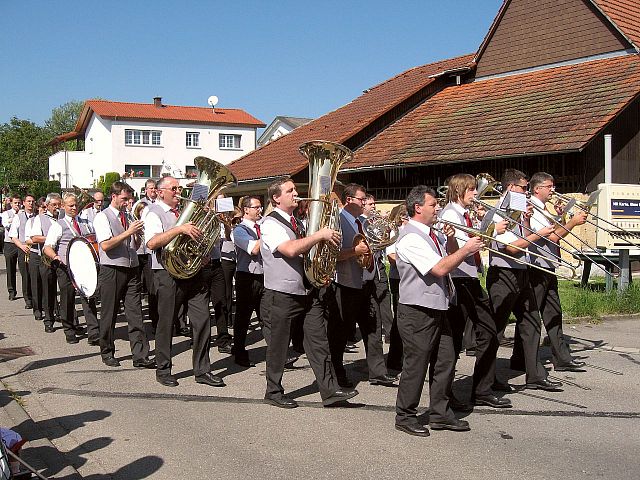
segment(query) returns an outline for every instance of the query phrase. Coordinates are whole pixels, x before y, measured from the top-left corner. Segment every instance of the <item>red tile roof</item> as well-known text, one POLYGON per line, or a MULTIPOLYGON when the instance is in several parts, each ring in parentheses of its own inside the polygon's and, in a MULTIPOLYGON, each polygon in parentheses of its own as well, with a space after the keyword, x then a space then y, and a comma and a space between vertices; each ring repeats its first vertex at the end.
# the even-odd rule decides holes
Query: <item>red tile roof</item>
POLYGON ((232 163, 231 168, 239 180, 246 180, 295 174, 308 166, 307 160, 298 151, 298 147, 304 142, 314 140, 325 140, 343 143, 394 107, 434 81, 433 76, 447 70, 468 66, 472 56, 467 55, 410 69, 372 88, 348 104, 292 131, 287 134, 232 163))
POLYGON ((591 0, 620 30, 628 39, 632 41, 636 48, 640 51, 640 3, 636 0, 591 0))
POLYGON ((640 95, 640 55, 625 56, 503 77, 445 88, 374 138, 356 152, 354 160, 344 168, 358 168, 374 166, 472 160, 581 150, 597 134, 627 105, 640 95))
POLYGON ((241 109, 228 109, 216 108, 214 113, 211 108, 199 107, 164 105, 157 107, 153 104, 148 104, 110 101, 106 100, 87 100, 80 115, 73 131, 55 137, 49 144, 54 145, 82 136, 92 115, 95 114, 103 118, 110 119, 157 122, 164 123, 184 123, 193 124, 247 126, 258 128, 266 127, 264 123, 241 109))

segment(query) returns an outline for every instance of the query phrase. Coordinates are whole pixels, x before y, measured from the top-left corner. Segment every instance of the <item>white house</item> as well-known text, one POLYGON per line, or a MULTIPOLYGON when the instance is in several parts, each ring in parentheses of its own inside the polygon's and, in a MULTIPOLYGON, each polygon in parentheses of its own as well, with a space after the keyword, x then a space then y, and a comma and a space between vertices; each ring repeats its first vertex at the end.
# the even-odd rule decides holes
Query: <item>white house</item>
POLYGON ((158 179, 164 174, 170 174, 182 180, 185 185, 195 174, 194 157, 204 156, 226 164, 256 149, 257 129, 264 127, 264 123, 240 109, 229 109, 163 105, 160 97, 155 97, 152 104, 117 102, 102 100, 87 100, 74 131, 56 137, 50 144, 55 146, 72 139, 84 139, 85 151, 72 151, 60 150, 49 158, 49 174, 51 179, 60 181, 63 188, 77 186, 89 189, 105 172, 118 172, 138 193, 148 178, 158 179))
POLYGON ((258 146, 262 146, 269 142, 274 140, 288 133, 296 128, 312 121, 312 119, 306 118, 281 116, 277 116, 262 133, 258 139, 258 146))

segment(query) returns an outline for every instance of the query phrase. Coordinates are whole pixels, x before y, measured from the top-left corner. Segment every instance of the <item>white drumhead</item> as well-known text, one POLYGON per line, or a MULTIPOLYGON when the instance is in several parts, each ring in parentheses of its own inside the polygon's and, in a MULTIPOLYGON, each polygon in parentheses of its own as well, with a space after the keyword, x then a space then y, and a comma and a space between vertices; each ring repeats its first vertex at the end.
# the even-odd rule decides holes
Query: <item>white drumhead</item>
POLYGON ((86 297, 91 297, 96 291, 98 283, 98 273, 94 251, 91 245, 85 241, 73 241, 69 243, 68 252, 68 261, 67 266, 75 287, 79 292, 86 297))

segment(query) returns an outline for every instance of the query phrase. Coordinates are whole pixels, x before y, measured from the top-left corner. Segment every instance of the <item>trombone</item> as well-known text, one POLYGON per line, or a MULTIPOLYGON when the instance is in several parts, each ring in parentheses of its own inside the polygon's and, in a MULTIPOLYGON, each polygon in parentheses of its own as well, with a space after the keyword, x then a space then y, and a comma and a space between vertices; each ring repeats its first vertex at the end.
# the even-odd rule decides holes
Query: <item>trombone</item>
POLYGON ((638 234, 629 231, 591 212, 594 201, 591 197, 587 203, 578 201, 566 195, 560 193, 553 190, 549 202, 562 204, 564 213, 571 215, 572 208, 575 207, 594 217, 597 221, 595 222, 587 219, 587 223, 606 232, 610 235, 623 241, 627 244, 634 247, 640 247, 640 244, 632 242, 625 237, 624 235, 640 239, 638 234), (598 224, 601 222, 614 227, 619 231, 610 230, 598 224))
MULTIPOLYGON (((484 231, 479 230, 452 222, 444 219, 438 219, 438 223, 451 226, 464 232, 470 236, 477 236, 483 239, 484 245, 483 249, 498 255, 509 258, 519 264, 534 268, 567 280, 573 280, 576 275, 575 267, 570 264, 566 265, 567 262, 562 261, 562 259, 556 260, 550 259, 544 255, 531 252, 524 248, 514 246, 504 241, 498 239, 492 236, 494 225, 493 223, 484 231), (495 242, 507 246, 514 248, 522 253, 542 257, 546 260, 559 266, 564 266, 571 271, 571 277, 530 263, 525 260, 514 257, 495 248, 489 246, 491 242, 495 242)), ((466 241, 466 239, 453 235, 457 240, 466 241)), ((441 228, 435 227, 431 227, 436 230, 444 234, 441 228)))

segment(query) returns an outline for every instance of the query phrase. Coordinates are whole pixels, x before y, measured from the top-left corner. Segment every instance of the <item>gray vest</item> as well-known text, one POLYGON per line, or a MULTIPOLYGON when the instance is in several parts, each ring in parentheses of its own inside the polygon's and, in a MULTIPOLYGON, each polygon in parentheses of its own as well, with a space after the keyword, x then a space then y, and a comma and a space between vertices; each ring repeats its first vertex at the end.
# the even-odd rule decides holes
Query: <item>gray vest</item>
MULTIPOLYGON (((170 211, 165 212, 159 204, 155 203, 148 206, 149 213, 155 213, 160 218, 164 233, 175 226, 177 219, 174 213, 170 211)), ((160 261, 162 249, 162 247, 153 251, 151 254, 152 269, 157 270, 164 269, 160 261)), ((146 242, 151 239, 145 239, 146 242)))
MULTIPOLYGON (((72 227, 63 219, 58 221, 58 223, 62 228, 62 235, 59 241, 58 246, 57 253, 60 258, 62 263, 66 265, 67 261, 67 252, 70 241, 78 235, 72 227)), ((92 229, 88 221, 77 216, 76 217, 82 237, 93 233, 92 229)))
MULTIPOLYGON (((504 255, 491 252, 489 254, 489 264, 496 267, 518 269, 525 269, 527 268, 525 264, 519 263, 513 260, 514 257, 520 260, 527 260, 525 253, 519 252, 513 255, 510 253, 504 255)), ((494 241, 491 248, 503 251, 505 246, 494 241)), ((517 225, 514 229, 519 234, 521 234, 521 228, 517 225)))
MULTIPOLYGON (((35 244, 35 243, 31 245, 29 249, 31 253, 37 254, 39 255, 41 254, 40 249, 41 249, 41 245, 39 244, 35 244)), ((31 228, 33 228, 33 223, 36 217, 34 217, 36 216, 32 217, 27 221, 31 224, 31 228)))
MULTIPOLYGON (((463 277, 464 278, 477 278, 478 274, 478 268, 475 263, 474 256, 470 255, 464 259, 460 265, 453 271, 451 272, 451 276, 455 278, 463 277)), ((463 214, 462 216, 452 203, 448 203, 443 210, 441 216, 447 213, 447 219, 452 219, 454 214, 456 218, 455 223, 466 226, 466 221, 463 214)), ((460 232, 462 231, 456 230, 456 236, 461 237, 460 232)))
MULTIPOLYGON (((137 254, 135 250, 135 244, 132 235, 118 245, 105 252, 99 243, 99 263, 102 265, 107 265, 125 267, 137 267, 139 264, 137 254)), ((115 237, 123 233, 125 230, 119 218, 113 212, 110 207, 102 212, 107 217, 111 230, 112 236, 115 237)))
MULTIPOLYGON (((363 273, 363 268, 358 264, 356 256, 340 261, 336 263, 336 271, 335 282, 343 286, 358 289, 362 289, 363 283, 362 279, 363 273)), ((356 234, 358 233, 347 219, 344 212, 340 212, 340 223, 342 231, 342 249, 353 247, 353 240, 356 234)))
POLYGON ((26 237, 25 233, 27 221, 30 220, 25 211, 20 211, 18 214, 19 223, 18 230, 18 239, 24 244, 26 241, 26 237))
MULTIPOLYGON (((242 272, 246 272, 254 274, 263 274, 263 268, 262 257, 260 253, 256 255, 252 255, 248 253, 242 248, 236 246, 236 270, 242 272)), ((258 241, 257 231, 254 230, 243 224, 239 224, 234 229, 234 242, 237 246, 240 239, 244 236, 237 233, 240 229, 247 233, 253 240, 258 241)))
MULTIPOLYGON (((294 258, 290 258, 283 255, 278 251, 272 253, 262 241, 260 249, 263 263, 264 275, 264 286, 268 289, 290 294, 299 295, 306 295, 307 291, 304 286, 303 276, 304 278, 303 256, 301 255, 294 258)), ((267 216, 263 223, 263 227, 270 225, 266 222, 274 222, 278 225, 284 225, 273 217, 267 216)), ((289 228, 284 227, 291 241, 297 238, 295 232, 289 228)))
POLYGON ((49 230, 52 224, 55 219, 46 214, 40 214, 39 217, 43 236, 47 236, 49 230))
MULTIPOLYGON (((399 295, 399 303, 407 305, 415 305, 438 310, 448 310, 449 306, 449 291, 447 285, 448 277, 438 277, 429 273, 423 275, 411 264, 403 261, 399 256, 396 256, 396 261, 400 276, 399 295)), ((409 223, 400 231, 397 244, 408 234, 412 233, 417 234, 422 238, 434 252, 438 253, 436 246, 428 235, 415 226, 409 223)))

